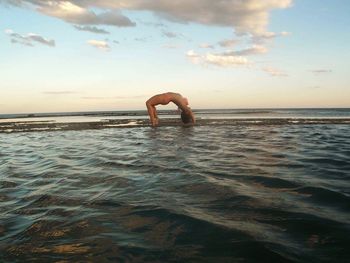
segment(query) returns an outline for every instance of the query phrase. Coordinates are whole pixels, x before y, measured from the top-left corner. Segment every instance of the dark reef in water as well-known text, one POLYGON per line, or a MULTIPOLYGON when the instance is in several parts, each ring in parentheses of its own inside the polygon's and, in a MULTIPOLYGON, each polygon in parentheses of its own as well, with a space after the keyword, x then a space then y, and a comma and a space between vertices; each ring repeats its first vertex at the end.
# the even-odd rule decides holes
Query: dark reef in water
MULTIPOLYGON (((146 119, 126 119, 110 120, 106 119, 101 121, 83 122, 67 122, 45 121, 18 121, 4 122, 0 123, 0 133, 26 132, 49 131, 76 130, 102 129, 109 128, 126 128, 145 127, 149 126, 149 121, 146 119)), ((333 124, 350 124, 350 118, 240 118, 238 119, 197 119, 196 126, 214 126, 247 125, 298 125, 333 124)), ((179 118, 165 118, 160 120, 160 127, 173 126, 179 126, 183 125, 179 118)))

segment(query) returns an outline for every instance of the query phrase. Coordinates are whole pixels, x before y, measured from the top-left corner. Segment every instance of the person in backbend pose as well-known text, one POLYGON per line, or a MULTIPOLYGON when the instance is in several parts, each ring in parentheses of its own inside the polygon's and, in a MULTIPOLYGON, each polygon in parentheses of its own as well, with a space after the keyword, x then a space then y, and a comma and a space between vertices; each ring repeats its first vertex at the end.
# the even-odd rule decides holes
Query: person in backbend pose
POLYGON ((153 126, 157 126, 159 123, 159 121, 157 113, 155 106, 160 105, 166 105, 170 102, 172 102, 177 105, 179 109, 181 112, 181 118, 184 124, 194 124, 195 122, 195 118, 193 113, 190 107, 188 107, 188 100, 180 95, 179 93, 167 92, 168 93, 159 94, 152 97, 148 100, 147 99, 146 104, 150 118, 151 124, 153 126))

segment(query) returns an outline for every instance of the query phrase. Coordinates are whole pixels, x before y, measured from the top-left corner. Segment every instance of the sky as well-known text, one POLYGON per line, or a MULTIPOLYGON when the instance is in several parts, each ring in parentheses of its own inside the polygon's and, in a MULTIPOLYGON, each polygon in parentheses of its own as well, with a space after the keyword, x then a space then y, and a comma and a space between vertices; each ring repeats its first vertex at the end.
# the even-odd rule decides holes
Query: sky
MULTIPOLYGON (((66 0, 0 0, 0 114, 21 113, 123 110, 145 109, 145 101, 153 95, 170 91, 180 93, 189 99, 190 105, 193 109, 228 108, 291 108, 350 107, 350 1, 344 0, 175 0, 66 0)), ((176 107, 168 104, 164 109, 176 107)))

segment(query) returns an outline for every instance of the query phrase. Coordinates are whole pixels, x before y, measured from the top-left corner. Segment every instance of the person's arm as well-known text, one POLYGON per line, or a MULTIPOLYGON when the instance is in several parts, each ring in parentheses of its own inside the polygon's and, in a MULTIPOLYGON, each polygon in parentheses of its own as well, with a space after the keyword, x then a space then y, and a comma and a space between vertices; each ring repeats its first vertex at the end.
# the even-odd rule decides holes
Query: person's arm
POLYGON ((151 102, 149 99, 146 103, 147 108, 151 123, 152 126, 154 126, 158 125, 158 119, 157 112, 155 107, 151 102))

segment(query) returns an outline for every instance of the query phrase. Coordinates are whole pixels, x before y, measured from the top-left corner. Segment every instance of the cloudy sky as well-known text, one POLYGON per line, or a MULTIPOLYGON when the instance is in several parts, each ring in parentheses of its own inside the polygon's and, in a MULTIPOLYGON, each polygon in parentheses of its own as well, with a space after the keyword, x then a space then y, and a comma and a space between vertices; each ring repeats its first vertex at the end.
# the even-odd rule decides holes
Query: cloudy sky
POLYGON ((145 100, 155 94, 170 91, 178 92, 188 97, 192 108, 261 108, 302 107, 350 107, 350 2, 345 0, 173 0, 69 0, 0 0, 0 113, 46 112, 143 109, 145 100))

